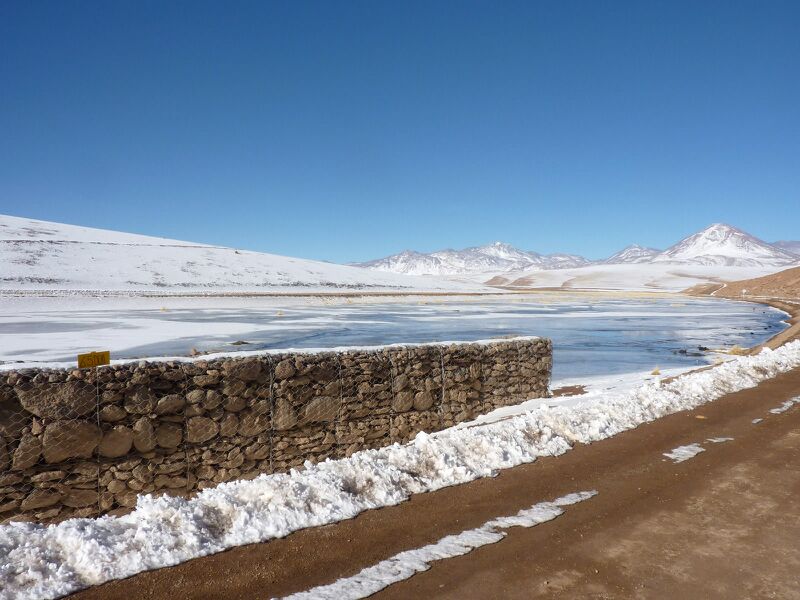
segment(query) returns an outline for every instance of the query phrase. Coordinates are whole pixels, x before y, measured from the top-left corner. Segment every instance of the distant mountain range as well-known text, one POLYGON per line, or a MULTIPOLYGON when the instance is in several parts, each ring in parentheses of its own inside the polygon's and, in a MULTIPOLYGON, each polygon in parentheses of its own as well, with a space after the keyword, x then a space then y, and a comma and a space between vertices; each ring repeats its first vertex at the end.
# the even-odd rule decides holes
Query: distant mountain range
POLYGON ((548 269, 567 268, 587 265, 591 262, 580 256, 565 254, 542 255, 534 252, 520 250, 502 242, 496 242, 485 246, 468 248, 461 250, 448 249, 426 254, 413 251, 406 251, 382 259, 354 265, 360 267, 379 271, 418 275, 452 275, 536 269, 548 269))
POLYGON ((773 245, 796 255, 800 255, 800 241, 780 241, 773 243, 773 245))
POLYGON ((741 230, 726 224, 715 224, 682 240, 664 251, 633 244, 603 260, 593 261, 574 254, 543 254, 522 250, 501 242, 459 250, 449 249, 425 254, 409 250, 387 257, 354 265, 372 270, 406 274, 444 276, 566 269, 596 265, 665 263, 670 264, 751 267, 781 267, 800 263, 800 242, 784 241, 772 244, 763 241, 741 230))
POLYGON ((637 244, 632 244, 623 249, 601 262, 604 264, 635 264, 651 262, 654 257, 662 252, 656 248, 644 247, 637 244))

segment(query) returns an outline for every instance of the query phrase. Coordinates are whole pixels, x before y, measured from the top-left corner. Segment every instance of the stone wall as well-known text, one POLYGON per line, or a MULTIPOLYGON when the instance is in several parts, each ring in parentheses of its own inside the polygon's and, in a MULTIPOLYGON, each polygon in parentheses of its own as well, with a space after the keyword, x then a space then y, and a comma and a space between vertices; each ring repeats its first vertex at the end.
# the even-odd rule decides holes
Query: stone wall
POLYGON ((56 521, 71 517, 125 512, 135 506, 137 493, 186 495, 218 483, 301 467, 304 462, 349 456, 355 451, 409 441, 420 431, 433 432, 530 397, 547 396, 552 362, 550 340, 534 338, 477 343, 398 346, 338 352, 300 353, 269 353, 209 360, 136 362, 84 370, 25 370, 0 372, 0 522, 15 520, 56 521))

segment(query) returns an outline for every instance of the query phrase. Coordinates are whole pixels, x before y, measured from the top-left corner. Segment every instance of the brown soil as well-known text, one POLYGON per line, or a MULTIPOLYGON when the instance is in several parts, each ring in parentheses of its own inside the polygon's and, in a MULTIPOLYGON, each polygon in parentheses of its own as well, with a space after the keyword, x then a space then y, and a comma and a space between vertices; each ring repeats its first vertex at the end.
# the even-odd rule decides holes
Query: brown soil
POLYGON ((586 393, 586 388, 582 385, 572 385, 570 386, 564 386, 559 388, 553 389, 551 393, 553 397, 559 397, 580 395, 586 393))
POLYGON ((747 297, 768 297, 780 299, 800 299, 800 267, 796 267, 762 277, 721 284, 703 284, 690 289, 701 293, 705 291, 712 294, 716 289, 715 296, 732 298, 747 297))
POLYGON ((529 529, 511 529, 504 540, 461 557, 435 562, 430 570, 386 589, 375 597, 392 598, 787 598, 800 596, 800 433, 800 406, 780 415, 770 415, 769 409, 800 393, 800 369, 692 411, 675 414, 595 444, 577 446, 567 454, 501 472, 497 477, 417 496, 402 505, 367 512, 354 519, 326 527, 303 530, 283 539, 244 547, 100 586, 75 595, 77 599, 228 598, 274 597, 311 588, 347 576, 403 550, 415 548, 537 503, 579 490, 597 489, 597 497, 569 508, 557 520, 529 529), (674 447, 701 441, 707 451, 684 463, 674 464, 661 455, 674 447), (706 438, 723 436, 736 438, 724 444, 705 443, 706 438), (758 426, 751 423, 753 418, 765 418, 758 426))

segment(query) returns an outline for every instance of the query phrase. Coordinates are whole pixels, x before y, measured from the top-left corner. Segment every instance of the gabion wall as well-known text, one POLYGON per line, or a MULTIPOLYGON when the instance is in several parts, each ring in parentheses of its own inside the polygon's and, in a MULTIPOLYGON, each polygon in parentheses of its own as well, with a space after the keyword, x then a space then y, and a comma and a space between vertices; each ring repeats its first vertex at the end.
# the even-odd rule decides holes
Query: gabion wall
POLYGON ((0 372, 0 522, 21 520, 51 522, 73 517, 123 513, 135 506, 138 493, 184 495, 223 482, 301 467, 305 462, 350 456, 354 451, 410 441, 419 431, 434 432, 503 406, 547 395, 552 362, 550 340, 534 338, 482 343, 394 346, 377 349, 339 352, 276 354, 185 362, 142 362, 80 370, 25 370, 0 372))

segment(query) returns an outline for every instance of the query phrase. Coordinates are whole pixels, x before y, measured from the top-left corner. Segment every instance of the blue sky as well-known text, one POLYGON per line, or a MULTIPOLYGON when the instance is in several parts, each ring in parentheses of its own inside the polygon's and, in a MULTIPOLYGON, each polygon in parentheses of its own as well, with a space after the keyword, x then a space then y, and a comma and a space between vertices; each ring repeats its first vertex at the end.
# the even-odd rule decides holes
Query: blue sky
POLYGON ((800 7, 798 2, 278 2, 6 2, 0 3, 0 213, 30 217, 342 262, 374 258, 409 248, 425 251, 503 240, 539 252, 568 251, 601 258, 632 241, 661 248, 714 221, 727 221, 766 239, 800 239, 800 7))

